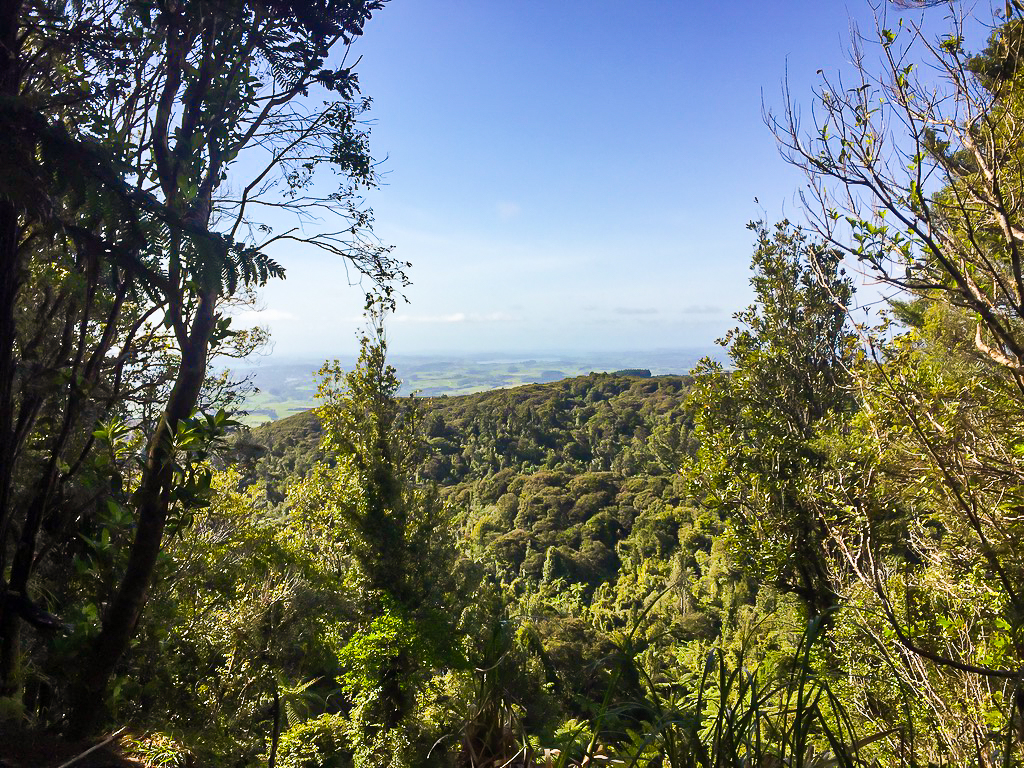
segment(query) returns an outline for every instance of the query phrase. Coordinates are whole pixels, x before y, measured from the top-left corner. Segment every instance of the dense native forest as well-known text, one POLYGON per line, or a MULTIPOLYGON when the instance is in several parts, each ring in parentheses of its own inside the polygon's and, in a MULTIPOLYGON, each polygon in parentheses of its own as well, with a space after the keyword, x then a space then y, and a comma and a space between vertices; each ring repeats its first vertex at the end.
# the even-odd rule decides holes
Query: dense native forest
POLYGON ((267 766, 272 768, 573 766, 1016 766, 1024 764, 1024 182, 1024 9, 1014 1, 994 17, 987 45, 967 51, 954 8, 950 31, 934 40, 905 25, 864 36, 855 47, 856 81, 824 78, 802 126, 798 98, 765 117, 787 160, 807 172, 806 223, 751 223, 753 304, 737 313, 718 362, 707 358, 685 377, 629 370, 459 397, 399 397, 384 330, 410 266, 376 240, 361 191, 376 184, 357 73, 339 53, 387 10, 383 0, 7 0, 0 4, 0 572, 0 764, 7 766, 267 766), (215 363, 251 353, 263 336, 233 328, 230 314, 285 270, 269 253, 298 239, 348 260, 369 290, 363 351, 355 368, 322 367, 317 410, 250 430, 238 423, 246 391, 215 363), (344 220, 325 234, 276 223, 313 208, 344 220), (859 305, 850 264, 886 290, 868 313, 859 305))

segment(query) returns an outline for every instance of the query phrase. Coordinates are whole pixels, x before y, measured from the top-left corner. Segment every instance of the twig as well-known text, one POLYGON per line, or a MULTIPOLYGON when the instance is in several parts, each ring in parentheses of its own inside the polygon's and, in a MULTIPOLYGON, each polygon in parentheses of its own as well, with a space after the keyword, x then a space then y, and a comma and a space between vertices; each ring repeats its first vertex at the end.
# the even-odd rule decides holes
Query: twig
POLYGON ((56 768, 67 768, 97 750, 107 745, 116 740, 128 730, 127 726, 121 728, 110 736, 76 756, 56 768))

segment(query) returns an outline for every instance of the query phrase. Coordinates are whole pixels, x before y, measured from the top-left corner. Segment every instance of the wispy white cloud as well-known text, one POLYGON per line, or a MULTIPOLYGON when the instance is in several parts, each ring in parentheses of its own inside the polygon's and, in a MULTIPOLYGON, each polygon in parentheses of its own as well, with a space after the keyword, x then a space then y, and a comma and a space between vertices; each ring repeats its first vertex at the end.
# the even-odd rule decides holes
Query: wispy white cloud
POLYGON ((497 202, 496 209, 499 217, 503 220, 508 220, 516 217, 521 213, 521 209, 520 205, 514 202, 506 201, 497 202))
POLYGON ((658 314, 658 309, 647 307, 621 307, 615 307, 612 311, 617 314, 622 315, 638 316, 645 315, 653 315, 658 314))
POLYGON ((714 305, 688 305, 680 308, 679 311, 683 314, 721 314, 723 311, 721 307, 714 305))
POLYGON ((275 322, 293 320, 297 319, 295 315, 290 312, 278 309, 270 308, 259 310, 245 310, 233 315, 233 319, 238 322, 245 324, 255 324, 267 322, 275 322))
POLYGON ((428 324, 486 323, 515 322, 519 317, 503 312, 477 313, 456 312, 448 314, 428 315, 396 314, 392 320, 397 323, 428 324))

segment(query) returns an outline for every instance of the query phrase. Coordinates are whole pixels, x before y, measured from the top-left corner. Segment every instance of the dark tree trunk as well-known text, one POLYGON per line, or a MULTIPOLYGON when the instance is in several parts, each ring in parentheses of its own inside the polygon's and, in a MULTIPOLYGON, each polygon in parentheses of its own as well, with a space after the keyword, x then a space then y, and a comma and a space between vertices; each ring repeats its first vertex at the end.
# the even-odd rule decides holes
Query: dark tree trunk
POLYGON ((74 737, 85 736, 98 725, 104 710, 102 704, 109 679, 128 648, 147 598, 161 546, 172 491, 174 455, 173 437, 179 422, 192 414, 197 404, 206 374, 209 343, 215 320, 216 292, 208 292, 201 298, 187 344, 183 345, 179 371, 165 411, 147 446, 147 459, 137 495, 137 526, 127 566, 116 595, 106 611, 102 628, 73 692, 68 732, 74 737))
POLYGON ((18 247, 18 218, 14 204, 0 200, 0 696, 10 696, 16 693, 18 682, 18 620, 8 603, 7 563, 6 559, 12 523, 11 494, 13 479, 15 450, 14 427, 14 380, 16 367, 15 336, 15 305, 21 281, 18 247))
MULTIPOLYGON (((14 427, 14 381, 16 369, 15 325, 15 310, 22 279, 21 255, 19 251, 20 228, 18 211, 14 201, 0 199, 0 696, 10 696, 17 690, 17 620, 8 604, 7 567, 6 558, 11 522, 11 494, 15 452, 14 427)), ((21 80, 18 38, 22 5, 21 0, 0 0, 0 97, 9 98, 18 95, 21 80)))

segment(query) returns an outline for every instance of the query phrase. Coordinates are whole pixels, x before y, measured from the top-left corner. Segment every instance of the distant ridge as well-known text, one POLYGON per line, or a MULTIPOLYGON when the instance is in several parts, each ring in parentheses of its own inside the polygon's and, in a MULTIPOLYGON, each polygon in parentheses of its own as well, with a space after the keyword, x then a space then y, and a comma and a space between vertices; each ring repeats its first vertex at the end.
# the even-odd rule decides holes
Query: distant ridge
MULTIPOLYGON (((463 395, 422 397, 422 425, 434 459, 421 468, 425 478, 445 488, 504 469, 527 472, 572 465, 574 472, 624 470, 630 453, 637 462, 663 461, 653 454, 668 436, 673 444, 686 441, 688 418, 683 413, 683 403, 693 380, 688 376, 643 376, 615 373, 591 373, 554 382, 536 383, 463 395), (648 438, 657 430, 662 430, 652 444, 648 438)), ((331 460, 321 445, 322 427, 314 411, 308 410, 254 428, 239 440, 253 456, 270 456, 259 471, 273 499, 282 500, 287 477, 302 478, 316 462, 331 460)))
MULTIPOLYGON (((490 355, 391 355, 391 361, 403 383, 401 394, 417 394, 425 397, 464 395, 537 383, 552 382, 596 372, 614 372, 618 375, 641 378, 663 375, 685 375, 710 350, 703 348, 686 349, 561 355, 522 354, 490 355)), ((322 363, 313 360, 281 362, 267 360, 260 365, 235 371, 236 375, 247 376, 258 391, 246 399, 245 408, 249 414, 244 420, 250 426, 276 420, 314 407, 316 387, 313 373, 322 363)), ((354 361, 342 360, 342 365, 352 365, 354 361)))

